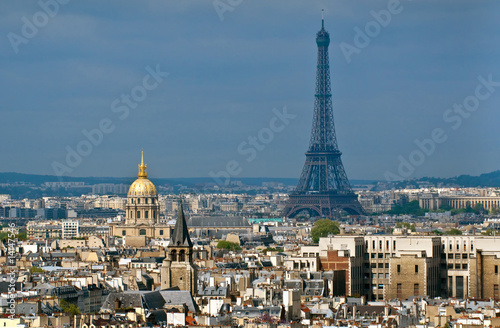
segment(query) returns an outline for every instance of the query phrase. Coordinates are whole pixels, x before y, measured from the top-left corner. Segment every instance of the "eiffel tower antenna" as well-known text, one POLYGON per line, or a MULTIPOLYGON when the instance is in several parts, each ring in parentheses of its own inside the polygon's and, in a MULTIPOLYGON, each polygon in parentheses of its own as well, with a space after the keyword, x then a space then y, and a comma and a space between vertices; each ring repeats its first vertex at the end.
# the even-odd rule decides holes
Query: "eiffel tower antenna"
POLYGON ((330 77, 328 48, 330 43, 329 33, 324 29, 324 13, 322 9, 322 27, 316 36, 316 42, 318 49, 315 96, 312 128, 309 146, 306 156, 306 160, 296 188, 290 195, 282 214, 287 217, 293 217, 303 211, 308 211, 311 216, 333 217, 338 215, 342 210, 352 214, 363 214, 363 210, 355 194, 352 190, 341 160, 341 153, 338 148, 334 124, 330 77))

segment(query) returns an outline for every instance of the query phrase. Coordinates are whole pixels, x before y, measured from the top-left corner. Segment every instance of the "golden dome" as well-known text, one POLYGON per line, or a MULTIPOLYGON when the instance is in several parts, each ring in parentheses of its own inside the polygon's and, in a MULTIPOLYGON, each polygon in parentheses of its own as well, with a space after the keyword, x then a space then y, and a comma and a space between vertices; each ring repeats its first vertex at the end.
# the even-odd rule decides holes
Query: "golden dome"
POLYGON ((130 187, 128 192, 128 196, 157 196, 157 192, 155 186, 147 177, 147 172, 146 170, 147 166, 143 160, 143 153, 141 153, 141 164, 139 164, 139 168, 138 179, 133 182, 130 187))
POLYGON ((133 182, 129 189, 128 195, 131 196, 156 196, 157 192, 155 186, 149 179, 145 178, 139 178, 133 182))

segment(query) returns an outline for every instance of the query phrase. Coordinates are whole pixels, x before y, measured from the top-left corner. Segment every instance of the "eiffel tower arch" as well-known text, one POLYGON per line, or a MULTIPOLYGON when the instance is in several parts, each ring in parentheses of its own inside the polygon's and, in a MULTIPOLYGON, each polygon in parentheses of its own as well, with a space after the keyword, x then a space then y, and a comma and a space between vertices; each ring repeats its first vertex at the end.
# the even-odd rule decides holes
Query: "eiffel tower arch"
POLYGON ((331 90, 328 49, 330 42, 329 34, 324 27, 324 20, 322 20, 322 27, 315 37, 318 49, 315 97, 311 136, 304 166, 295 190, 291 193, 282 213, 283 216, 292 217, 303 211, 307 211, 312 216, 334 217, 339 215, 342 210, 350 214, 360 215, 364 213, 356 195, 352 190, 341 160, 341 153, 338 149, 334 124, 331 90))

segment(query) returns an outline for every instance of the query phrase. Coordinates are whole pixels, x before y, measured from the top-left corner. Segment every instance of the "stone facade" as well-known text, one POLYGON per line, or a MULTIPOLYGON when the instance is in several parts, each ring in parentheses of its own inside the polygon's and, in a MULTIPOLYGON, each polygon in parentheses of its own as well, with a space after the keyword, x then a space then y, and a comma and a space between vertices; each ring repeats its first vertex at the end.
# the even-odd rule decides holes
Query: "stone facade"
POLYGON ((322 270, 344 270, 346 274, 346 291, 348 295, 365 294, 369 300, 405 299, 416 294, 433 297, 480 298, 489 298, 500 299, 500 244, 495 237, 473 235, 469 236, 404 236, 386 235, 358 236, 340 235, 333 237, 321 238, 318 248, 322 270))
MULTIPOLYGON (((148 238, 161 239, 167 239, 171 237, 171 226, 159 223, 160 213, 160 205, 158 201, 158 195, 154 185, 147 177, 146 165, 142 160, 139 168, 138 179, 133 182, 129 189, 127 197, 126 209, 125 224, 114 224, 110 225, 110 232, 111 236, 133 237, 138 236, 144 236, 148 238)), ((133 241, 134 244, 129 244, 129 246, 136 246, 137 242, 133 241)), ((129 238, 132 243, 133 238, 129 238)))
POLYGON ((192 295, 195 295, 197 291, 197 268, 193 261, 193 246, 189 236, 187 225, 181 205, 180 207, 176 223, 169 246, 167 248, 167 256, 162 264, 161 273, 161 288, 166 289, 174 287, 177 287, 181 290, 185 290, 190 291, 192 295))

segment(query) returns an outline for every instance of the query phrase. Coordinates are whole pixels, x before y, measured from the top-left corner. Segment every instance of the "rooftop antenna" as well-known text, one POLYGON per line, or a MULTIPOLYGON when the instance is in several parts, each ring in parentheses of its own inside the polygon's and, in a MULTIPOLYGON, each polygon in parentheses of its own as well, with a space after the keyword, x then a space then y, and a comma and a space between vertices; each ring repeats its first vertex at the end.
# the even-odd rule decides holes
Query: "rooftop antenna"
POLYGON ((322 27, 324 30, 324 9, 322 9, 322 27))

